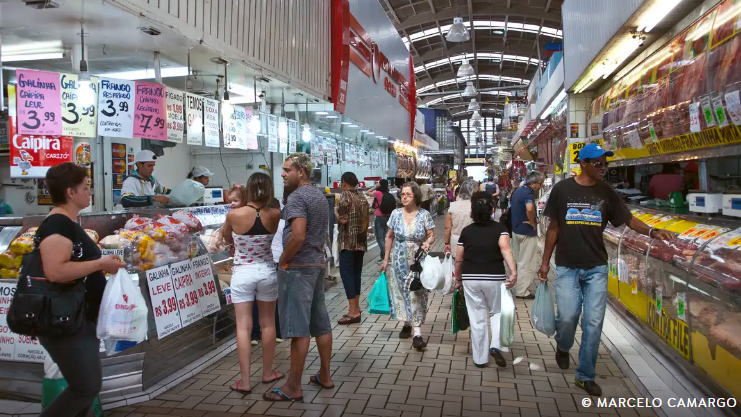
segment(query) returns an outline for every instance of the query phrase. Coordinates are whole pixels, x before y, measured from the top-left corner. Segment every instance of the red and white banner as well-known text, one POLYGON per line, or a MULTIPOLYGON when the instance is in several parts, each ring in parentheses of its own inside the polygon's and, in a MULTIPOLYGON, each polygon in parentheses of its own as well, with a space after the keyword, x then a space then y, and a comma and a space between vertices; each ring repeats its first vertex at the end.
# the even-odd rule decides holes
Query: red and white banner
POLYGON ((66 162, 72 162, 74 158, 74 139, 70 136, 52 136, 19 134, 16 129, 16 121, 15 86, 9 84, 9 115, 10 159, 11 178, 44 178, 48 169, 53 166, 66 162))

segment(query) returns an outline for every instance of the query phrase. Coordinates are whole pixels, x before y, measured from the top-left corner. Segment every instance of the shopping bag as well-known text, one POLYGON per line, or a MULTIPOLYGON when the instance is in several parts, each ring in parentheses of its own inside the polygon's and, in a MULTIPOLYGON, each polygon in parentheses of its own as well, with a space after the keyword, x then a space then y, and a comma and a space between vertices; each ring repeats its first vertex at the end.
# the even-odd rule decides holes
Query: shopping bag
POLYGON ((204 196, 205 192, 205 185, 191 179, 186 179, 175 187, 168 196, 169 200, 168 205, 174 207, 187 207, 193 204, 204 196))
POLYGON ((453 292, 452 330, 454 335, 459 331, 463 331, 468 329, 470 325, 465 299, 465 297, 462 290, 458 289, 453 292))
POLYGON ((514 341, 515 323, 515 303, 510 290, 506 287, 506 283, 501 283, 501 299, 500 342, 502 347, 508 347, 512 345, 514 341))
POLYGON ((369 310, 369 314, 390 314, 390 301, 389 297, 386 277, 385 273, 381 273, 379 277, 374 284, 370 293, 368 296, 369 310))
POLYGON ((108 339, 140 342, 145 339, 147 331, 147 319, 148 309, 140 289, 133 282, 128 272, 122 268, 114 275, 109 278, 104 291, 99 313, 97 327, 97 337, 102 340, 108 339))
POLYGON ((439 258, 427 255, 421 264, 422 270, 420 275, 420 279, 423 287, 429 290, 439 290, 443 288, 445 281, 442 264, 439 258))
POLYGON ((334 264, 335 268, 339 266, 339 236, 338 227, 334 227, 333 237, 331 251, 331 255, 333 259, 334 264))
POLYGON ((453 259, 451 254, 447 253, 444 258, 442 262, 442 268, 444 280, 444 284, 440 290, 436 291, 439 294, 443 295, 447 295, 452 293, 454 289, 456 280, 454 276, 455 272, 453 259))
POLYGON ((534 302, 532 306, 531 314, 533 326, 539 331, 550 337, 554 336, 556 331, 554 304, 552 297, 549 291, 547 282, 538 282, 537 288, 534 302))

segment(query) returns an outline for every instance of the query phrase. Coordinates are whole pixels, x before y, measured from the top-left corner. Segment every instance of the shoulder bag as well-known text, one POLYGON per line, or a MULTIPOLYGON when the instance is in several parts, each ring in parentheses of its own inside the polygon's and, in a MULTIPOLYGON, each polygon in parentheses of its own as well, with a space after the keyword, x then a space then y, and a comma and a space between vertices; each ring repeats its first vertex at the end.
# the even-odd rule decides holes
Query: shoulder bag
MULTIPOLYGON (((38 241, 33 250, 30 254, 24 255, 20 270, 16 292, 8 311, 7 322, 11 331, 18 334, 30 336, 34 338, 41 337, 53 338, 74 336, 80 331, 85 322, 85 304, 86 276, 68 283, 55 283, 45 279, 38 241)), ((80 241, 78 228, 77 242, 73 242, 73 253, 80 241)))

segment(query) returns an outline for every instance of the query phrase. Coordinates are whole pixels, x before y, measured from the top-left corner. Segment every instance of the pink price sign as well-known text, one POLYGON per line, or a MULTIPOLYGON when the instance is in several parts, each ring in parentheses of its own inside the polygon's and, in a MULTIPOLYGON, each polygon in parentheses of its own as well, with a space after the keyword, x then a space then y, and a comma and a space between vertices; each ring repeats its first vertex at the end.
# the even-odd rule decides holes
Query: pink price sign
POLYGON ((61 104, 61 90, 59 74, 56 73, 18 69, 16 73, 17 83, 17 116, 18 130, 19 134, 38 135, 62 135, 61 104))
POLYGON ((166 107, 166 88, 164 85, 147 82, 135 81, 136 88, 134 116, 133 137, 155 140, 167 140, 166 122, 167 118, 166 107))

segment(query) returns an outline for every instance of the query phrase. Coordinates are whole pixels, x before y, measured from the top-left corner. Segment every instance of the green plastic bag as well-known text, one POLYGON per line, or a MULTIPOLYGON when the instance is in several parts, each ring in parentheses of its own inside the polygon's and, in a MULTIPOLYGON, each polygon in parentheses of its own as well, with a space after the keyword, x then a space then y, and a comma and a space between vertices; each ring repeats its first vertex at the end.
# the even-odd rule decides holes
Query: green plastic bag
POLYGON ((379 277, 376 281, 368 297, 369 309, 369 314, 383 314, 387 315, 390 314, 390 302, 386 277, 385 273, 381 273, 379 277))
POLYGON ((458 289, 453 292, 452 319, 452 328, 453 334, 457 334, 457 332, 466 330, 469 328, 470 324, 464 295, 462 290, 458 289))
MULTIPOLYGON (((46 408, 68 385, 65 379, 63 378, 56 379, 44 378, 42 382, 42 409, 46 408)), ((103 417, 104 415, 99 399, 96 397, 93 403, 92 411, 95 417, 103 417)))

